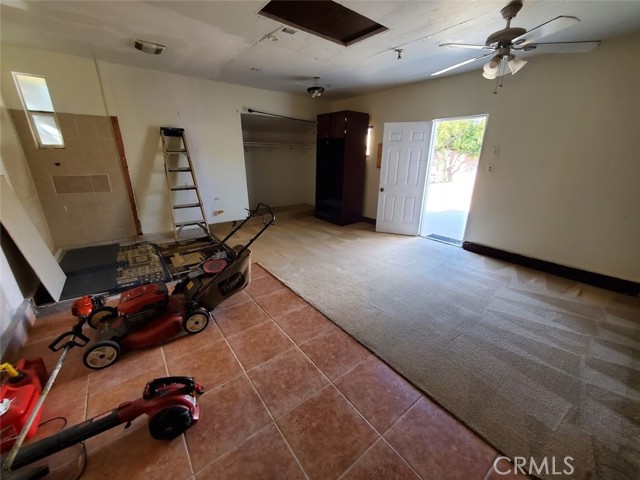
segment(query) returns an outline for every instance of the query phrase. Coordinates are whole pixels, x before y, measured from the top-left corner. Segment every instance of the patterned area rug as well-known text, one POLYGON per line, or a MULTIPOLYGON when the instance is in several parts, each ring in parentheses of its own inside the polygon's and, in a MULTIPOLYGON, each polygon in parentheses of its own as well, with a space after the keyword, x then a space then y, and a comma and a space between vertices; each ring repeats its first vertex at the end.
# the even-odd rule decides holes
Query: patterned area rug
POLYGON ((115 291, 119 291, 148 283, 159 282, 168 282, 172 280, 172 276, 156 245, 149 242, 143 242, 131 245, 120 246, 117 257, 117 273, 115 291))
POLYGON ((215 245, 219 244, 218 240, 212 237, 201 237, 196 239, 185 240, 158 245, 159 252, 174 279, 180 278, 188 273, 193 267, 201 262, 211 254, 215 249, 215 245))

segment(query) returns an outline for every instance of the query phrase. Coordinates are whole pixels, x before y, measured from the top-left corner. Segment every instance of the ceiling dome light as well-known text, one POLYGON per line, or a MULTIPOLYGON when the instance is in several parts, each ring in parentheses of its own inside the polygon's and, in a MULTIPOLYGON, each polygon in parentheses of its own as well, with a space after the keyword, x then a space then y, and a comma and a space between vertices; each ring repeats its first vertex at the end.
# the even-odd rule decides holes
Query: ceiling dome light
POLYGON ((134 39, 134 47, 139 50, 145 53, 150 54, 158 55, 162 53, 166 48, 166 46, 152 42, 138 39, 134 39))

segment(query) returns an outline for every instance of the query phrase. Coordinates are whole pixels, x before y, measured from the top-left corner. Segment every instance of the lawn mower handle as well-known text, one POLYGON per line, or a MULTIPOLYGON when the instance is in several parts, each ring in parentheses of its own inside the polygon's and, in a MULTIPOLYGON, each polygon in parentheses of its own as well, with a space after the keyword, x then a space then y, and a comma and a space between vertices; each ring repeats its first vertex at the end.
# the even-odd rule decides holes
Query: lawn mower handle
POLYGON ((60 335, 48 345, 49 349, 55 352, 66 348, 83 347, 91 340, 82 333, 82 328, 86 320, 85 318, 79 318, 78 322, 73 326, 71 330, 60 335), (71 337, 67 342, 61 342, 68 337, 71 337))
POLYGON ((248 249, 253 242, 271 225, 276 221, 275 215, 270 207, 266 204, 262 203, 258 203, 256 207, 253 211, 250 211, 246 219, 244 220, 223 239, 221 243, 226 243, 228 239, 240 229, 248 220, 254 216, 256 216, 261 207, 265 208, 268 212, 271 218, 264 223, 263 227, 259 230, 257 234, 252 237, 240 250, 236 252, 236 258, 240 258, 243 252, 248 249))

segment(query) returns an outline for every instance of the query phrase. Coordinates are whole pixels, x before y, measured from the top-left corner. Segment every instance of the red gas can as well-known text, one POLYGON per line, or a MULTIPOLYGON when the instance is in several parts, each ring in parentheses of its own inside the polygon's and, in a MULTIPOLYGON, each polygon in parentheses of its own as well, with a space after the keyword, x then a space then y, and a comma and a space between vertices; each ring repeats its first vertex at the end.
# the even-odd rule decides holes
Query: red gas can
MULTIPOLYGON (((5 380, 0 388, 0 413, 1 437, 0 451, 5 452, 11 448, 27 421, 39 398, 43 386, 49 378, 42 358, 32 359, 22 359, 14 366, 22 375, 18 377, 11 377, 5 380)), ((41 408, 25 439, 31 438, 36 432, 40 421, 42 410, 41 408)))

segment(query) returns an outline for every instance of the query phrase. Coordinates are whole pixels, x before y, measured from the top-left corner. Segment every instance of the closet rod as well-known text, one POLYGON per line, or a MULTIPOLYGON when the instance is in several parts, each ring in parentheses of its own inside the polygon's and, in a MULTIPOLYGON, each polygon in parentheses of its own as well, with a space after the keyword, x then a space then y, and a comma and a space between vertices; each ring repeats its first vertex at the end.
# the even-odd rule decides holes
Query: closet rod
POLYGON ((295 118, 272 113, 264 112, 248 108, 248 112, 251 113, 255 113, 276 117, 287 119, 304 122, 309 123, 316 124, 316 122, 314 119, 313 121, 309 120, 295 118))

